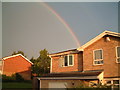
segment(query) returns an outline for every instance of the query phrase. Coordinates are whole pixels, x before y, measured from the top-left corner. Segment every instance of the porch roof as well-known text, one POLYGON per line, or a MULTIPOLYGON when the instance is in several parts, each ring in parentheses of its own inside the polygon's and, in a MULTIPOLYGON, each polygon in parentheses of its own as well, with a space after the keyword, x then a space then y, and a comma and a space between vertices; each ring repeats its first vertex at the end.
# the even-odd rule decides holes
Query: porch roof
POLYGON ((78 72, 80 71, 76 72, 68 72, 58 73, 54 73, 46 74, 38 78, 39 79, 98 79, 98 75, 104 70, 98 70, 94 71, 86 71, 78 72))

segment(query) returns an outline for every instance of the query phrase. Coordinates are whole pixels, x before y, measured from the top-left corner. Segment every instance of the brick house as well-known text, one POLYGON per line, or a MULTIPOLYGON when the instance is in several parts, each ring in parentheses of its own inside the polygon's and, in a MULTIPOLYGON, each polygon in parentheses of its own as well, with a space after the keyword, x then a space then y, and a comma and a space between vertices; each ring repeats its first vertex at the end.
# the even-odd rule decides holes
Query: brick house
POLYGON ((0 57, 0 76, 2 73, 2 59, 0 57))
POLYGON ((120 89, 120 33, 117 33, 109 31, 104 31, 104 32, 100 34, 82 46, 76 49, 68 50, 56 53, 51 54, 49 55, 51 58, 51 65, 50 74, 48 74, 38 78, 39 82, 40 88, 71 88, 76 87, 81 85, 81 81, 82 82, 86 85, 90 86, 94 86, 94 85, 99 83, 100 81, 102 84, 113 85, 113 84, 115 85, 110 87, 114 88, 112 87, 119 87, 120 89))
POLYGON ((8 76, 11 76, 13 74, 18 73, 26 80, 31 80, 31 69, 30 69, 33 63, 27 59, 27 58, 20 54, 15 55, 6 57, 3 58, 2 63, 3 63, 2 68, 2 74, 4 74, 8 76))

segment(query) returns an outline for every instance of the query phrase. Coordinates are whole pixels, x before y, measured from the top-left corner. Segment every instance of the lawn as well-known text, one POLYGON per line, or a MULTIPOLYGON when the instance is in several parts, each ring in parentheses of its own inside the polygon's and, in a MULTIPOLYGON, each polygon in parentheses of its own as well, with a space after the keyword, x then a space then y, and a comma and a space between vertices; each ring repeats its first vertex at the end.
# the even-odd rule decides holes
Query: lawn
POLYGON ((2 88, 5 89, 32 89, 32 82, 3 82, 2 84, 2 88))

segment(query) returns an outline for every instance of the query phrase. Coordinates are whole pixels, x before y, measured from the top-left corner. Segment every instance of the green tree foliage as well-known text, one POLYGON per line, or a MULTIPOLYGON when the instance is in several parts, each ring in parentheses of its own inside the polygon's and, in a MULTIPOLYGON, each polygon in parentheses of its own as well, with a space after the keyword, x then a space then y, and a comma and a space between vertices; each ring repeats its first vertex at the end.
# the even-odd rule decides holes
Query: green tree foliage
POLYGON ((84 82, 80 82, 80 85, 79 86, 73 87, 73 90, 78 90, 80 87, 82 90, 90 89, 90 90, 103 90, 104 89, 104 90, 111 90, 110 88, 112 87, 105 84, 103 85, 100 81, 99 83, 93 83, 93 85, 90 86, 84 83, 84 82), (107 88, 107 89, 106 89, 107 88), (109 89, 108 88, 109 88, 109 89))
POLYGON ((35 60, 33 56, 30 60, 32 63, 35 63, 36 59, 35 60))
POLYGON ((37 74, 37 76, 51 72, 50 71, 50 57, 47 55, 49 54, 47 50, 45 49, 43 50, 42 50, 39 52, 40 56, 36 59, 35 59, 32 57, 30 61, 34 63, 34 65, 32 67, 32 73, 37 74))
POLYGON ((14 51, 12 54, 12 55, 21 54, 26 57, 23 51, 17 51, 19 52, 14 51))

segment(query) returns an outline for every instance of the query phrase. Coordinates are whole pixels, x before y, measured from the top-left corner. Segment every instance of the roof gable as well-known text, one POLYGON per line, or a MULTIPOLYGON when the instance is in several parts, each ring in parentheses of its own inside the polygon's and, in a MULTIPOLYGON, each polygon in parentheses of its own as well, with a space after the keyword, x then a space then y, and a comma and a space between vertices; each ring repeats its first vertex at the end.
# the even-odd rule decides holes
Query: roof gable
POLYGON ((9 57, 4 57, 3 60, 7 60, 7 59, 20 56, 25 59, 25 60, 31 64, 33 64, 33 63, 21 54, 16 54, 18 55, 7 56, 9 57))
POLYGON ((70 54, 78 53, 78 50, 76 49, 73 49, 69 50, 58 52, 57 53, 49 54, 50 57, 54 56, 58 56, 70 54))
POLYGON ((103 36, 108 35, 115 36, 116 37, 120 37, 120 33, 113 32, 109 31, 104 31, 104 32, 100 34, 88 42, 82 46, 76 49, 79 51, 84 51, 85 48, 97 41, 103 37, 103 36))

